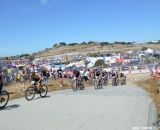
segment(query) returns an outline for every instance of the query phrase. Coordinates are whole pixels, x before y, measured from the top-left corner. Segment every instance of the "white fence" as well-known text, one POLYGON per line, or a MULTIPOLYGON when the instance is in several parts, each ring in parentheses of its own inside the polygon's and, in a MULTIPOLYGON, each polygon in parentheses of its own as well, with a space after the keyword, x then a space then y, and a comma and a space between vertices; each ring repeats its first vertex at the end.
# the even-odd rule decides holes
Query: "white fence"
POLYGON ((143 74, 151 72, 148 70, 125 70, 127 71, 122 71, 123 73, 127 75, 130 74, 143 74))

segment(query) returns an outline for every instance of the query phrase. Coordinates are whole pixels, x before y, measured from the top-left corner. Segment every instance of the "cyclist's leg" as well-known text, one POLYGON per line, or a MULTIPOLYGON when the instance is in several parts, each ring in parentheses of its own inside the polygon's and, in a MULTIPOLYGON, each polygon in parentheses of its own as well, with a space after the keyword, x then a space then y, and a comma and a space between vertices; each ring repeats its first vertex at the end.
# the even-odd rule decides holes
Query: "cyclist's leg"
POLYGON ((0 85, 0 94, 2 90, 2 87, 4 86, 0 85))
POLYGON ((40 80, 39 83, 39 89, 42 85, 42 80, 40 80))
POLYGON ((61 79, 61 84, 63 88, 63 76, 61 79))
POLYGON ((34 86, 37 91, 39 91, 42 85, 42 81, 35 81, 35 85, 34 86))
POLYGON ((63 78, 64 77, 60 76, 60 87, 63 87, 63 78))

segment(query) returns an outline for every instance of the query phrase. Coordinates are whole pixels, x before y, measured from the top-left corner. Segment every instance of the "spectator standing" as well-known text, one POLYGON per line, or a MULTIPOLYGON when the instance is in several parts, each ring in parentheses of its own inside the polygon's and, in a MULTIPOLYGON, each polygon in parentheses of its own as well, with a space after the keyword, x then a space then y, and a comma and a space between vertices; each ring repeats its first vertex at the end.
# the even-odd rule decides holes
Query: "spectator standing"
POLYGON ((50 73, 49 72, 45 67, 42 72, 42 74, 45 85, 48 85, 48 80, 50 76, 50 73))
POLYGON ((21 91, 25 91, 25 87, 26 77, 26 73, 22 67, 21 66, 19 72, 20 76, 20 80, 21 86, 21 91))
POLYGON ((2 72, 0 70, 0 93, 1 93, 3 85, 2 72))
POLYGON ((86 82, 88 81, 89 77, 89 70, 87 70, 84 74, 84 78, 86 82))
POLYGON ((63 87, 63 72, 61 68, 61 67, 57 70, 58 76, 60 79, 60 87, 63 87))
POLYGON ((6 84, 7 84, 7 76, 8 72, 7 74, 7 68, 3 68, 3 74, 2 79, 3 77, 3 83, 6 84))

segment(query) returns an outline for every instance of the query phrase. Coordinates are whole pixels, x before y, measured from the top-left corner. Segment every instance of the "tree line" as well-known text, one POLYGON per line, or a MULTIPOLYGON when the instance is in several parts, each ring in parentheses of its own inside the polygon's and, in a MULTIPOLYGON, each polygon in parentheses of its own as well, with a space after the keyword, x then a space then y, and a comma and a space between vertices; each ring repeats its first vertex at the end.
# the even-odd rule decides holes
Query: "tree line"
POLYGON ((147 42, 147 44, 160 44, 160 40, 154 42, 153 41, 151 42, 147 42))
POLYGON ((64 42, 61 42, 57 44, 54 44, 53 47, 62 46, 69 46, 82 45, 94 44, 98 44, 102 46, 104 46, 116 44, 127 45, 131 45, 135 43, 133 42, 118 42, 118 41, 111 43, 113 42, 101 42, 89 41, 89 42, 75 43, 77 42, 73 43, 68 43, 68 44, 64 42))

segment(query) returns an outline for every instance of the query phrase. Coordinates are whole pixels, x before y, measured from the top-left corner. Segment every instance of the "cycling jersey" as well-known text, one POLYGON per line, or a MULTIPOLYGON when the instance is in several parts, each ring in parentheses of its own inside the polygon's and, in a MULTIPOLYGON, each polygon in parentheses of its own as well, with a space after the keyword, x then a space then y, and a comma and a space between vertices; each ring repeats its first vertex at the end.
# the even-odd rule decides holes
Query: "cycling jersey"
POLYGON ((40 81, 41 77, 40 79, 40 76, 35 74, 34 76, 32 73, 31 77, 31 81, 35 81, 36 82, 40 81))
POLYGON ((112 77, 115 77, 117 75, 114 73, 112 73, 112 77))
POLYGON ((58 75, 61 79, 62 77, 62 70, 61 68, 58 70, 57 71, 58 75))
POLYGON ((73 73, 76 78, 79 78, 80 74, 81 73, 77 70, 76 69, 73 73))
POLYGON ((96 74, 96 76, 100 76, 101 75, 100 71, 97 71, 96 74))
POLYGON ((106 75, 104 71, 102 74, 102 77, 105 77, 106 75))

